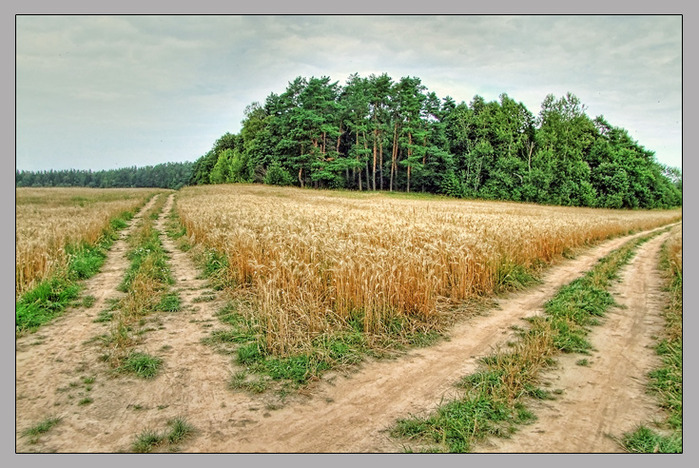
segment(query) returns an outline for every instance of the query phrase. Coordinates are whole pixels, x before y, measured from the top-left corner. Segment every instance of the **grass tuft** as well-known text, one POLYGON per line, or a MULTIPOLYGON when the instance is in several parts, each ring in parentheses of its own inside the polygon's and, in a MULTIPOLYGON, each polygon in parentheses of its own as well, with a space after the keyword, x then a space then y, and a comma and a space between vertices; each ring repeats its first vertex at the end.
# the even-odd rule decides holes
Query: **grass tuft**
POLYGON ((162 360, 160 358, 154 357, 144 353, 136 352, 132 352, 126 359, 122 366, 122 370, 128 372, 133 373, 139 377, 146 379, 152 379, 157 375, 162 364, 162 360))

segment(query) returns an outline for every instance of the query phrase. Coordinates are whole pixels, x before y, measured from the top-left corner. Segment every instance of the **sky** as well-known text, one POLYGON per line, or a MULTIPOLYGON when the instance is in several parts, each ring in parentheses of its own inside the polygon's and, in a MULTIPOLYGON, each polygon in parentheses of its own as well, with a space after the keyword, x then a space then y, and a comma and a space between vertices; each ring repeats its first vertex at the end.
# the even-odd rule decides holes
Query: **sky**
POLYGON ((570 91, 584 104, 589 118, 603 115, 610 124, 626 129, 634 140, 655 153, 658 163, 682 167, 682 17, 678 15, 632 16, 437 15, 421 16, 380 15, 148 16, 61 16, 17 15, 16 20, 16 166, 17 170, 80 169, 97 170, 195 160, 205 154, 222 134, 239 132, 246 106, 256 101, 262 103, 270 93, 282 93, 295 77, 327 76, 343 85, 353 72, 364 76, 386 73, 396 81, 405 76, 415 76, 441 99, 449 95, 456 101, 469 103, 476 94, 491 102, 504 93, 537 115, 547 93, 559 97, 570 91))

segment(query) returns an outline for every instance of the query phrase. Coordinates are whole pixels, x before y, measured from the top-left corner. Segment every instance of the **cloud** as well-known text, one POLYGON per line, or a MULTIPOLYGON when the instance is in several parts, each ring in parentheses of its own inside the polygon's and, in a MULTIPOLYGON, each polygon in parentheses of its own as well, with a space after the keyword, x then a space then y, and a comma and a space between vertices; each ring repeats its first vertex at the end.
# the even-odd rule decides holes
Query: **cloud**
POLYGON ((71 167, 76 160, 95 168, 105 160, 89 158, 97 152, 108 153, 117 164, 137 154, 143 164, 153 159, 192 160, 205 153, 222 133, 239 131, 245 105, 284 90, 296 76, 327 76, 343 84, 350 74, 388 73, 394 80, 414 75, 439 96, 469 102, 476 93, 491 101, 504 92, 536 114, 546 94, 575 93, 587 106, 592 117, 603 113, 612 124, 626 128, 645 146, 658 145, 658 156, 668 157, 674 165, 681 165, 682 40, 680 16, 357 16, 17 16, 17 168, 71 167), (45 138, 47 130, 61 142, 45 138))

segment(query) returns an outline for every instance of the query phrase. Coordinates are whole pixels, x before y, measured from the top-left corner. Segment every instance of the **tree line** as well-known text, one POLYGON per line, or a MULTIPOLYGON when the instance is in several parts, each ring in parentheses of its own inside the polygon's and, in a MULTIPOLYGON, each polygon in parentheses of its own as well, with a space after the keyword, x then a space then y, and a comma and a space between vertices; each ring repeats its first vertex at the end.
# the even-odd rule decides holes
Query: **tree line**
POLYGON ((215 142, 211 150, 194 162, 190 184, 207 184, 249 182, 319 188, 341 188, 355 190, 421 191, 457 197, 511 200, 549 204, 614 208, 667 208, 682 205, 681 170, 657 163, 653 153, 634 141, 625 129, 611 125, 602 115, 592 119, 586 115, 586 108, 574 94, 559 97, 547 95, 537 116, 504 93, 490 103, 477 94, 468 105, 448 96, 442 99, 427 90, 418 77, 404 77, 397 81, 385 74, 363 77, 353 73, 342 86, 326 77, 296 77, 281 94, 271 93, 262 104, 255 102, 246 107, 240 133, 226 133, 215 142))
POLYGON ((66 187, 73 186, 103 188, 115 188, 152 187, 178 189, 188 184, 192 176, 194 163, 189 162, 181 163, 165 163, 152 166, 138 167, 134 166, 125 168, 95 171, 87 170, 76 170, 16 171, 16 187, 66 187))

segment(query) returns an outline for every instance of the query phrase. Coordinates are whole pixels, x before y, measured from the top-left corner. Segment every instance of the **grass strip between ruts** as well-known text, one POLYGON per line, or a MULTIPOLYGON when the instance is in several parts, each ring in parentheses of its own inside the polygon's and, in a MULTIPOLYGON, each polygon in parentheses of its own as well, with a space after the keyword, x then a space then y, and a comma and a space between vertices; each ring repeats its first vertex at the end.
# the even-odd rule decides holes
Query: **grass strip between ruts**
POLYGON ((526 408, 526 398, 553 398, 551 393, 537 387, 540 371, 554 363, 553 357, 560 352, 587 353, 591 346, 586 337, 591 326, 600 324, 600 319, 615 302, 608 290, 622 266, 629 262, 639 245, 664 231, 658 231, 628 242, 599 261, 597 265, 584 275, 561 288, 552 299, 545 304, 544 314, 529 319, 529 329, 519 331, 519 340, 509 349, 481 359, 479 371, 462 379, 457 385, 464 390, 461 398, 441 404, 436 411, 426 417, 411 417, 398 421, 390 433, 393 437, 406 439, 407 451, 413 451, 407 444, 416 443, 425 452, 469 452, 474 442, 493 436, 507 437, 517 430, 517 425, 529 422, 537 417, 526 408))

